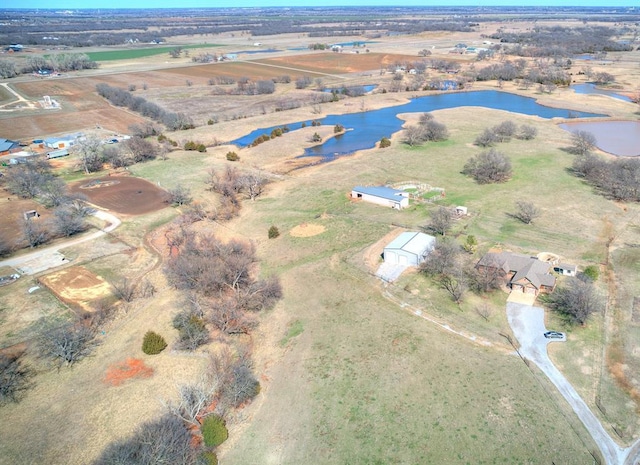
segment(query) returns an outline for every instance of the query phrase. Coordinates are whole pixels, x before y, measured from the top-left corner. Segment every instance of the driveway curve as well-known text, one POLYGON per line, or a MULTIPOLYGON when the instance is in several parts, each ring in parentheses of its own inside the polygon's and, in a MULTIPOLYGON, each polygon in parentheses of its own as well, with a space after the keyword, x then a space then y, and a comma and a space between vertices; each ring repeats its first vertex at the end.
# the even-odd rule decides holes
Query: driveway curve
POLYGON ((538 366, 556 387, 567 401, 586 428, 601 451, 606 464, 611 465, 636 464, 640 450, 638 441, 631 447, 626 449, 619 446, 604 429, 600 422, 574 388, 550 360, 547 351, 547 345, 552 342, 543 335, 546 330, 544 322, 544 310, 539 307, 509 302, 507 302, 507 317, 512 330, 520 345, 519 351, 521 355, 538 366))
POLYGON ((28 253, 0 261, 0 267, 7 266, 14 268, 24 275, 32 275, 63 264, 67 263, 66 259, 60 254, 59 250, 85 242, 93 240, 116 229, 121 224, 121 220, 114 215, 105 211, 99 210, 95 210, 92 215, 108 223, 104 228, 87 234, 64 241, 51 246, 40 248, 28 253), (37 263, 40 265, 30 265, 33 264, 37 263))

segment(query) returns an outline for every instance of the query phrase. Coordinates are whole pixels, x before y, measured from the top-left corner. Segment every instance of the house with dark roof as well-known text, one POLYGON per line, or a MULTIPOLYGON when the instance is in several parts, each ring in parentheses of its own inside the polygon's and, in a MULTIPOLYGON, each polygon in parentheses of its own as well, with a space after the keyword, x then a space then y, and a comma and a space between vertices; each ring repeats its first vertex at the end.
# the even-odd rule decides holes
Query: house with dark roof
POLYGON ((509 252, 501 252, 497 253, 491 252, 484 255, 475 267, 480 268, 487 268, 496 269, 504 276, 507 281, 507 286, 513 290, 536 295, 542 292, 552 292, 556 284, 556 278, 551 274, 552 266, 550 263, 539 260, 537 258, 509 252))
POLYGON ((20 150, 20 145, 18 141, 16 141, 0 138, 0 155, 5 155, 20 150))
POLYGON ((357 186, 352 189, 351 197, 355 199, 360 199, 369 202, 397 209, 405 208, 409 206, 409 193, 404 191, 391 188, 384 186, 375 186, 371 187, 357 186))

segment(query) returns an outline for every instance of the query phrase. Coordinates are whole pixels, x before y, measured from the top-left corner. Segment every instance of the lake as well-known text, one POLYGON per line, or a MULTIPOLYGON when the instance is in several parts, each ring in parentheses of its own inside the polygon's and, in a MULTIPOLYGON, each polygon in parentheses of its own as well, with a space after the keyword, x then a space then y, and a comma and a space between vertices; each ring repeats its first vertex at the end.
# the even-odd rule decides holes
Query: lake
POLYGON ((585 131, 592 133, 595 137, 597 147, 603 151, 618 156, 622 156, 635 157, 640 156, 640 122, 636 121, 599 121, 595 122, 574 122, 562 124, 559 126, 570 132, 585 131))
MULTIPOLYGON (((303 157, 322 157, 327 161, 342 155, 347 155, 360 150, 372 148, 383 137, 389 137, 402 128, 403 122, 397 115, 403 113, 419 113, 445 109, 464 107, 482 107, 509 111, 529 115, 536 115, 543 118, 577 118, 607 116, 599 114, 580 112, 540 105, 533 98, 492 90, 442 93, 415 98, 404 104, 380 109, 342 115, 330 115, 317 120, 323 125, 333 126, 339 123, 348 130, 341 135, 328 139, 323 143, 305 150, 303 157)), ((271 133, 279 125, 267 128, 261 128, 230 142, 241 147, 249 146, 258 136, 271 133)), ((286 124, 291 130, 300 129, 303 121, 286 124)), ((306 120, 305 124, 309 125, 311 120, 306 120)))

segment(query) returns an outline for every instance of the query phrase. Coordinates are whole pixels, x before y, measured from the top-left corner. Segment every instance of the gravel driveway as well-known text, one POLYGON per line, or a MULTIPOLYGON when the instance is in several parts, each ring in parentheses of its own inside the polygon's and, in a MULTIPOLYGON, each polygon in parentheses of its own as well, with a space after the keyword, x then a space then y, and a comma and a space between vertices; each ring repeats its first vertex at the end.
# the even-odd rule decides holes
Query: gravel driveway
POLYGON ((573 387, 551 361, 547 352, 547 344, 554 341, 545 338, 543 334, 546 330, 544 322, 544 312, 542 308, 510 302, 507 302, 507 317, 512 330, 520 345, 519 351, 522 356, 536 364, 540 368, 556 387, 567 401, 589 432, 602 453, 606 464, 613 465, 621 465, 625 463, 636 463, 635 460, 629 461, 631 457, 627 457, 634 447, 624 449, 614 442, 602 425, 573 387))

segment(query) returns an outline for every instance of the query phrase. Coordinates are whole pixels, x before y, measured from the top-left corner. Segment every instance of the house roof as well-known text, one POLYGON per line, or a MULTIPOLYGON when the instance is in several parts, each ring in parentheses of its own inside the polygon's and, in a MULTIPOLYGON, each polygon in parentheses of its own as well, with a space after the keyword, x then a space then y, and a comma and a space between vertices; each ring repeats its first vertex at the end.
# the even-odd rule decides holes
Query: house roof
POLYGON ((5 139, 0 138, 0 152, 3 152, 8 151, 19 146, 19 143, 16 141, 5 139))
POLYGON ((478 263, 478 265, 497 268, 501 268, 506 273, 511 272, 515 273, 510 282, 517 282, 525 280, 529 281, 535 288, 540 289, 541 286, 553 287, 555 284, 555 277, 549 274, 550 264, 529 256, 507 252, 502 252, 498 253, 488 253, 484 255, 478 263))
POLYGON ((400 202, 404 197, 408 197, 408 194, 404 191, 391 188, 383 186, 373 186, 371 187, 357 186, 352 189, 359 193, 370 195, 382 198, 393 201, 400 202))
POLYGON ((419 232, 403 232, 386 246, 385 249, 393 249, 402 250, 413 254, 417 256, 422 256, 424 252, 432 248, 435 243, 435 237, 419 232))

